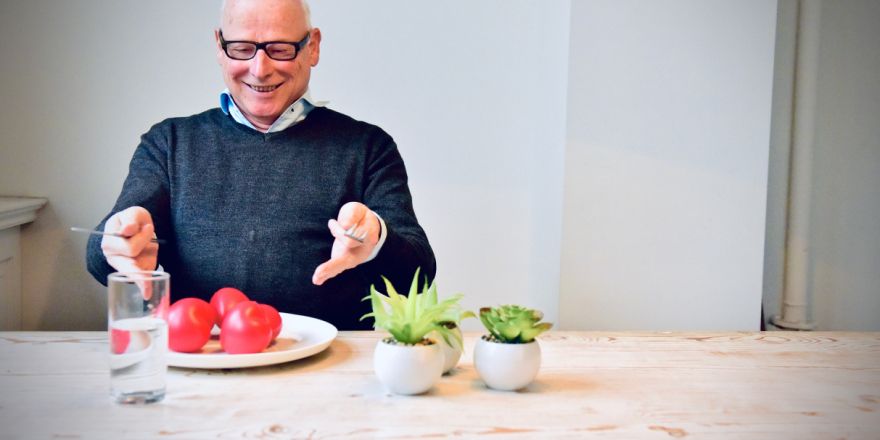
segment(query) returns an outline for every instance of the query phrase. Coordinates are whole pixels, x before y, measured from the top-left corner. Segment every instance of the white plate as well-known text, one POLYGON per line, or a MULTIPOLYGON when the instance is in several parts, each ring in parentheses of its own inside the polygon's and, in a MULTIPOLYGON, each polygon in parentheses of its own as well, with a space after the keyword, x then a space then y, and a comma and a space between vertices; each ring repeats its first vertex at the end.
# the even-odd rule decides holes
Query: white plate
POLYGON ((200 352, 192 353, 180 353, 169 350, 167 358, 168 365, 174 367, 209 369, 224 369, 253 367, 277 364, 307 357, 318 353, 327 348, 337 335, 337 329, 332 325, 322 320, 305 316, 285 313, 280 313, 282 320, 282 329, 278 337, 267 349, 260 353, 246 354, 229 354, 222 351, 218 338, 215 334, 200 352))

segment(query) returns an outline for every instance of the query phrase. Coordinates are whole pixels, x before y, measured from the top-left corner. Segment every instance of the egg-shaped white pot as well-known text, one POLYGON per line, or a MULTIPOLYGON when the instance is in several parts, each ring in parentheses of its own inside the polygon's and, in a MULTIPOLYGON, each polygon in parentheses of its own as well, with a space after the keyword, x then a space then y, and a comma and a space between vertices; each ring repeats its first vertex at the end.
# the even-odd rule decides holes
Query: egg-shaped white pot
POLYGON ((439 342, 444 356, 443 374, 447 373, 457 366, 463 352, 462 344, 458 341, 463 337, 460 329, 457 325, 452 324, 454 327, 450 329, 452 333, 456 334, 459 339, 457 340, 451 337, 448 343, 438 334, 434 334, 433 338, 439 342))
POLYGON ((390 342, 393 339, 387 338, 378 342, 374 354, 374 370, 381 383, 390 391, 397 394, 412 395, 426 392, 439 380, 443 372, 444 358, 440 343, 434 342, 428 345, 408 345, 390 342))
POLYGON ((537 375, 541 362, 541 351, 537 340, 520 344, 496 342, 484 336, 477 341, 474 350, 474 365, 479 375, 490 388, 509 391, 520 389, 530 384, 537 375))

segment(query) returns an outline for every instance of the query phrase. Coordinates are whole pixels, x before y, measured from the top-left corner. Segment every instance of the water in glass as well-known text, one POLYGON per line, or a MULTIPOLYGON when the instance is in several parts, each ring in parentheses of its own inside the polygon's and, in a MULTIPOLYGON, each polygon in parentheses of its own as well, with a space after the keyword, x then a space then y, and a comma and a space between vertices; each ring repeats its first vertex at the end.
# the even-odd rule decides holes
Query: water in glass
POLYGON ((124 403, 149 403, 161 400, 165 393, 165 376, 167 365, 165 357, 168 334, 166 322, 162 318, 145 317, 125 319, 114 322, 110 331, 111 355, 111 387, 115 400, 124 403))

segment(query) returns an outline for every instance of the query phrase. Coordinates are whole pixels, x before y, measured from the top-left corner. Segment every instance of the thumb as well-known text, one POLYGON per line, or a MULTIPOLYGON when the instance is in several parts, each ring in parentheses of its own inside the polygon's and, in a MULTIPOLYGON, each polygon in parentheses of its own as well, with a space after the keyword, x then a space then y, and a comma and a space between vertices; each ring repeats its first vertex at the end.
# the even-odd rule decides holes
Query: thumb
POLYGON ((313 284, 320 286, 327 280, 336 276, 342 272, 350 268, 347 258, 334 257, 318 266, 314 271, 312 279, 313 284))

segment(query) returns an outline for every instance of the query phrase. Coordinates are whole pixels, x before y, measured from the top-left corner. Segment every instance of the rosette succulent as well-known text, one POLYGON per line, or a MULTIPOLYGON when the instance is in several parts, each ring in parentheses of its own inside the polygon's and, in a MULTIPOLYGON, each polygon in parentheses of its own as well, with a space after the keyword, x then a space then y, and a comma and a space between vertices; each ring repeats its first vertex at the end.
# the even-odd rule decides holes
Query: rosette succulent
POLYGON ((439 302, 436 283, 424 283, 421 291, 418 290, 419 270, 417 269, 407 295, 400 295, 387 278, 383 277, 387 294, 383 294, 371 286, 369 295, 362 300, 371 300, 372 312, 366 314, 359 319, 371 317, 375 319, 374 328, 386 329, 398 343, 413 345, 423 343, 429 333, 435 331, 448 343, 451 339, 461 344, 460 336, 441 323, 452 321, 457 322, 463 314, 458 304, 462 297, 461 293, 439 302))
POLYGON ((484 307, 479 310, 479 317, 482 323, 491 334, 492 339, 504 343, 527 343, 532 341, 540 334, 552 327, 552 323, 540 323, 543 316, 542 312, 517 305, 503 305, 498 307, 484 307))

